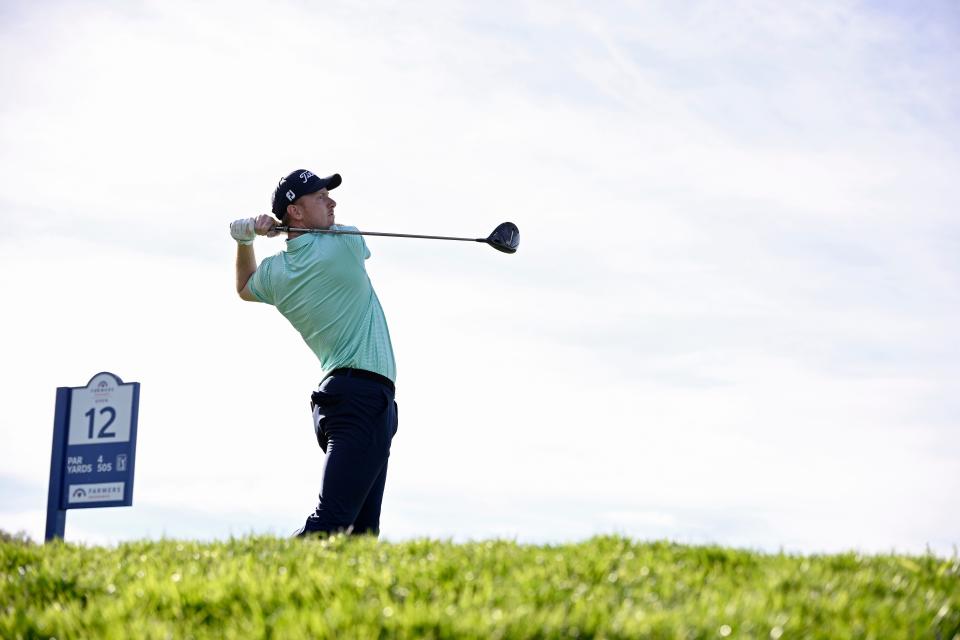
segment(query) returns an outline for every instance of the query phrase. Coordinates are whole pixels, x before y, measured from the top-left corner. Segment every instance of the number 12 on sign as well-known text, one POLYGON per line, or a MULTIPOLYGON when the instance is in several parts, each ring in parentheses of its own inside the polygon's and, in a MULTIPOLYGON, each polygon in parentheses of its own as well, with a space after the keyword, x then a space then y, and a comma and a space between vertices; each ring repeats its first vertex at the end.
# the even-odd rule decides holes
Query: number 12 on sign
POLYGON ((88 436, 89 439, 102 438, 116 438, 117 434, 114 432, 109 432, 108 429, 112 424, 116 418, 116 410, 108 406, 100 409, 99 413, 102 415, 106 413, 109 417, 104 425, 103 424, 96 436, 94 436, 95 422, 95 415, 96 409, 92 408, 83 415, 89 419, 88 436))

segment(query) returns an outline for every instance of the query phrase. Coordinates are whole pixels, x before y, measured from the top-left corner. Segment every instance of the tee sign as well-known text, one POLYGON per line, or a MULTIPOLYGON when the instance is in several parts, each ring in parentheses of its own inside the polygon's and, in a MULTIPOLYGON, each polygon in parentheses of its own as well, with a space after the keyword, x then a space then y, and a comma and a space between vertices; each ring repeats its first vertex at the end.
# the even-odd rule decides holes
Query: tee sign
POLYGON ((119 377, 109 372, 95 374, 84 388, 60 387, 57 391, 47 518, 46 540, 63 536, 66 509, 101 507, 132 506, 132 500, 140 383, 123 383, 119 377))

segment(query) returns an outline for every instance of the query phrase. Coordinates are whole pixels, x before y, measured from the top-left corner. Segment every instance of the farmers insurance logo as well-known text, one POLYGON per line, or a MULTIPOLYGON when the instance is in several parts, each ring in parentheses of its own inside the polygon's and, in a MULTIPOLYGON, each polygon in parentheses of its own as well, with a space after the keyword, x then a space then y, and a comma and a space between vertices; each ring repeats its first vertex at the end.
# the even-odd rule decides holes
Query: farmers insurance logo
POLYGON ((106 501, 122 501, 124 492, 124 482, 113 482, 111 483, 104 483, 73 485, 69 485, 68 496, 69 503, 101 502, 106 501))
POLYGON ((108 396, 116 390, 109 382, 105 380, 101 380, 96 386, 93 390, 94 393, 97 398, 103 398, 108 396))

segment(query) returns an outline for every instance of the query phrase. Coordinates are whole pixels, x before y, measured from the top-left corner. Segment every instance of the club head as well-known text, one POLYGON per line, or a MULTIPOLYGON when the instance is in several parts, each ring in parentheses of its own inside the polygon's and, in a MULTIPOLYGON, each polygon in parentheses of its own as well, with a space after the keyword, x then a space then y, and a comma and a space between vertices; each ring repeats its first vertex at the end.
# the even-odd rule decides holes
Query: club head
POLYGON ((499 251, 510 254, 516 253, 519 243, 519 231, 517 226, 511 222, 504 222, 496 227, 486 240, 488 244, 499 251))

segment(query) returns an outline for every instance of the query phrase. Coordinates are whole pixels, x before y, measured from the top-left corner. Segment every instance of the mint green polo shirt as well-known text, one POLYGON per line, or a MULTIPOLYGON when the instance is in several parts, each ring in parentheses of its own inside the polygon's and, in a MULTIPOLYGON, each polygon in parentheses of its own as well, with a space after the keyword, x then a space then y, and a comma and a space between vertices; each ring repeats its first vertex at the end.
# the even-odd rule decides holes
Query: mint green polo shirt
MULTIPOLYGON (((392 346, 384 313, 365 269, 364 261, 371 255, 362 236, 306 233, 288 241, 286 250, 264 259, 248 282, 249 289, 260 301, 275 306, 300 334, 317 357, 324 372, 346 367, 372 371, 396 381, 396 368, 392 346)), ((356 230, 356 227, 333 225, 331 229, 356 230)))

